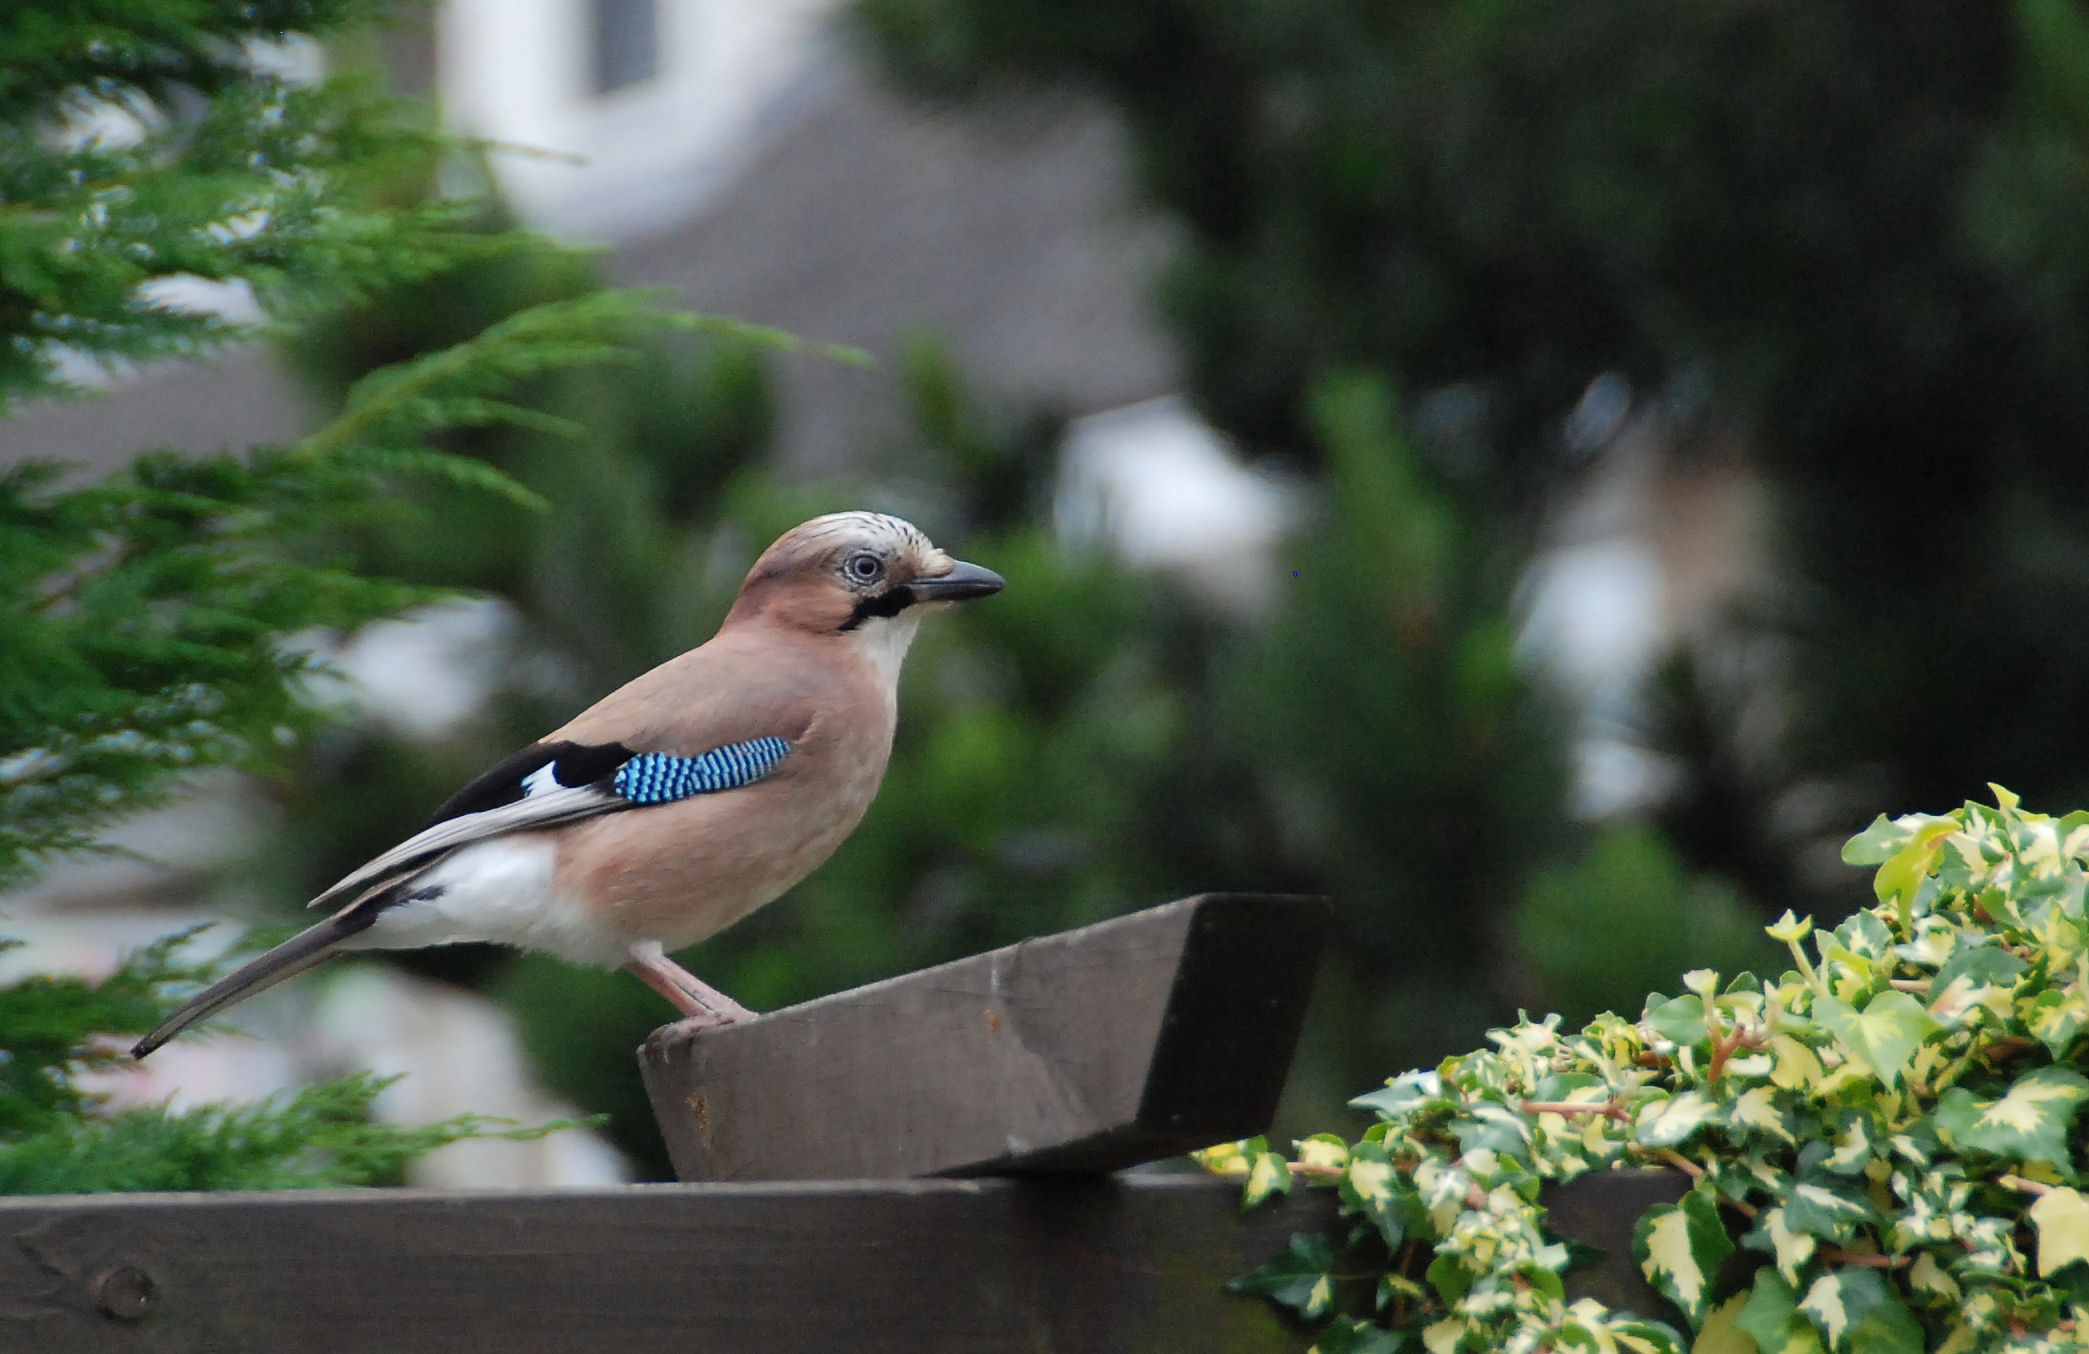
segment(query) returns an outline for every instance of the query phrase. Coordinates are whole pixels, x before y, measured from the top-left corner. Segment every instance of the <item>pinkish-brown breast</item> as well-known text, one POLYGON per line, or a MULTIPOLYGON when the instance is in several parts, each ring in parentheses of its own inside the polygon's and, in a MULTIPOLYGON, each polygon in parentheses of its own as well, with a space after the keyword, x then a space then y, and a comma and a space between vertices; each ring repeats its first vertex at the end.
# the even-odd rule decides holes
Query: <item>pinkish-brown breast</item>
POLYGON ((724 744, 772 734, 792 740, 793 750, 775 770, 754 785, 591 819, 562 831, 554 887, 628 942, 656 941, 671 950, 706 938, 783 893, 825 861, 857 825, 877 792, 890 754, 896 710, 890 684, 846 652, 822 648, 818 637, 771 634, 745 639, 721 633, 719 639, 639 679, 555 736, 589 740, 615 727, 634 750, 693 755, 724 744))

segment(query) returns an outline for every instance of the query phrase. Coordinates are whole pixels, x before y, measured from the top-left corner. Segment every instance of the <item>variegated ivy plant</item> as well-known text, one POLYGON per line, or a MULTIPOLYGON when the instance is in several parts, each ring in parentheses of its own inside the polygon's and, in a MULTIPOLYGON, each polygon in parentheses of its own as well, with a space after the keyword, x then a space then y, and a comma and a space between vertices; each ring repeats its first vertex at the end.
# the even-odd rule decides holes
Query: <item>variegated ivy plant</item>
POLYGON ((1825 933, 1787 915, 1769 933, 1790 948, 1795 967, 1773 982, 1700 970, 1684 976, 1685 995, 1651 997, 1637 1020, 1605 1014, 1577 1033, 1558 1030, 1556 1017, 1492 1033, 1492 1048, 1402 1076, 1355 1102, 1380 1120, 1355 1144, 1327 1134, 1300 1142, 1291 1160, 1256 1139, 1203 1153, 1208 1167, 1246 1175, 1248 1204, 1304 1181, 1338 1188, 1349 1230, 1336 1239, 1300 1235, 1285 1256, 1235 1284, 1323 1321, 1318 1354, 1697 1350, 1701 1354, 1956 1354, 2089 1348, 2089 1192, 2078 1112, 2089 1097, 2089 916, 2089 811, 2057 819, 2024 811, 1998 787, 1996 806, 1878 821, 1844 848, 1846 861, 1875 867, 1878 904, 1825 933), (1671 1167, 1693 1182, 1680 1203, 1650 1209, 1633 1237, 1639 1266, 1693 1332, 1564 1295, 1571 1248, 1547 1230, 1539 1186, 1603 1169, 1671 1167), (1376 1300, 1342 1313, 1336 1278, 1373 1271, 1376 1300))

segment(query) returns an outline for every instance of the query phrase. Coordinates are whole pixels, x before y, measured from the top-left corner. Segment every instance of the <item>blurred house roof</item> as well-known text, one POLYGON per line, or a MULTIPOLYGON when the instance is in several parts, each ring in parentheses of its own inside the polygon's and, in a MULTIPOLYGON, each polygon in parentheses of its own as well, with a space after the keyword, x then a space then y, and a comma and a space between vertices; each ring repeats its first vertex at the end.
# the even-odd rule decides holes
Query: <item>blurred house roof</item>
MULTIPOLYGON (((680 304, 783 327, 810 339, 863 346, 881 359, 870 371, 807 358, 780 361, 780 458, 798 468, 842 463, 853 446, 898 435, 906 426, 897 396, 897 354, 914 332, 938 335, 987 398, 1017 405, 1040 402, 1074 416, 1162 393, 1175 385, 1174 357, 1147 312, 1147 283, 1168 245, 1163 227, 1126 207, 1127 156, 1118 128, 1102 111, 1063 95, 960 108, 922 108, 881 89, 861 61, 828 47, 770 98, 733 170, 677 221, 635 220, 644 235, 615 244, 605 266, 617 284, 674 286, 680 304)), ((115 383, 104 397, 35 406, 0 425, 0 464, 34 455, 109 468, 149 445, 203 451, 289 438, 313 412, 266 351, 246 348, 206 363, 168 364, 115 383)))
POLYGON ((858 65, 835 59, 806 77, 820 86, 798 115, 706 210, 669 232, 619 247, 608 266, 620 284, 676 286, 685 305, 779 325, 805 338, 863 346, 881 359, 870 371, 810 359, 783 363, 781 454, 792 464, 831 464, 846 458, 852 438, 891 431, 897 352, 912 331, 940 336, 968 375, 995 397, 1083 414, 1163 393, 1176 385, 1176 366, 1167 342, 1148 315, 1147 287, 1168 246, 1162 226, 1126 207, 1127 154, 1117 125, 1092 105, 1052 96, 965 109, 923 108, 885 91, 858 65))

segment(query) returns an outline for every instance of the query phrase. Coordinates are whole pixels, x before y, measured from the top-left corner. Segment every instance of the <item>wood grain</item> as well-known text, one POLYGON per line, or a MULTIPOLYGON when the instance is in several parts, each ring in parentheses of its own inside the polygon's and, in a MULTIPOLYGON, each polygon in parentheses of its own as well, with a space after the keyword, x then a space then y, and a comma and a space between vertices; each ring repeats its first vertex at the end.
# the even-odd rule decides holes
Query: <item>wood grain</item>
POLYGON ((681 1180, 873 1179, 1051 1170, 1107 1171, 1262 1132, 1274 1114, 1301 1025, 1330 914, 1323 899, 1213 893, 997 950, 711 1030, 666 1026, 640 1050, 641 1069, 676 1170, 681 1180))
POLYGON ((1079 1179, 626 1187, 610 1191, 509 1196, 399 1191, 1 1199, 0 1349, 55 1354, 578 1354, 740 1354, 951 1352, 1045 1354, 1143 1349, 1274 1351, 1303 1348, 1265 1303, 1224 1293, 1224 1282, 1282 1250, 1292 1230, 1326 1225, 1333 1203, 1324 1193, 1240 1217, 1237 1184, 1187 1175, 1079 1179))
MULTIPOLYGON (((648 1084, 680 1171, 739 1180, 580 1192, 499 1194, 399 1191, 0 1198, 0 1354, 544 1354, 600 1350, 626 1354, 887 1354, 1102 1354, 1106 1351, 1298 1351, 1309 1338, 1264 1301, 1227 1295, 1224 1284, 1283 1251, 1294 1231, 1334 1232, 1336 1198, 1307 1189, 1242 1216, 1237 1182, 1196 1175, 1099 1172, 1262 1130, 1273 1112, 1297 1036, 1329 914, 1319 899, 1207 895, 901 977, 712 1032, 660 1031, 641 1053, 648 1084), (993 1173, 1006 1179, 898 1178, 993 1173)), ((1559 1233, 1607 1252, 1602 1264, 1569 1278, 1569 1293, 1659 1312, 1630 1261, 1631 1226, 1648 1204, 1677 1197, 1686 1182, 1671 1172, 1621 1172, 1589 1177, 1545 1196, 1559 1233)))
MULTIPOLYGON (((1195 1175, 1136 1174, 1005 1179, 635 1186, 587 1192, 492 1194, 398 1190, 260 1194, 19 1197, 0 1202, 0 1351, 42 1354, 826 1354, 1110 1354, 1131 1350, 1295 1354, 1310 1341, 1264 1301, 1227 1295, 1223 1284, 1284 1250, 1294 1231, 1334 1233, 1333 1192, 1309 1189, 1241 1215, 1238 1182, 1195 1175)), ((1594 1175, 1547 1196, 1560 1232, 1609 1252, 1599 1270, 1569 1276, 1569 1292, 1657 1311, 1628 1259, 1631 1224, 1648 1204, 1680 1194, 1681 1176, 1649 1171, 1594 1175)))

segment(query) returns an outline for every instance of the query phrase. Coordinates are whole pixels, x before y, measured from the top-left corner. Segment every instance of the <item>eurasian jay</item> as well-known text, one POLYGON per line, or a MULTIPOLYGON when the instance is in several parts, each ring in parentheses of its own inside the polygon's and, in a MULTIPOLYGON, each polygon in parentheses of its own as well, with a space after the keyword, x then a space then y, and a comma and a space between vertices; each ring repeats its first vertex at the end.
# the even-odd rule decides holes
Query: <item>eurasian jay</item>
POLYGON ((785 892, 825 861, 858 824, 878 789, 893 742, 900 665, 926 610, 1000 591, 1005 581, 987 569, 950 558, 907 521, 875 513, 847 512, 817 518, 788 531, 758 558, 714 638, 630 681, 544 738, 505 759, 441 804, 427 828, 344 877, 309 904, 338 910, 202 991, 131 1050, 141 1059, 188 1026, 348 949, 417 947, 471 941, 500 942, 585 965, 626 967, 700 1025, 728 1023, 751 1013, 665 957, 668 952, 707 938, 785 892))

